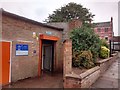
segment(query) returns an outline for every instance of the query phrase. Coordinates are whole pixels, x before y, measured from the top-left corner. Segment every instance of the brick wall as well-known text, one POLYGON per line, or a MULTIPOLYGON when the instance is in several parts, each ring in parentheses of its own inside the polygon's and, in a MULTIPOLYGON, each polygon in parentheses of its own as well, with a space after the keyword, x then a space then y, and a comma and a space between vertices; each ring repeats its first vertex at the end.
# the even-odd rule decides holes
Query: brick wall
POLYGON ((100 68, 101 67, 97 66, 96 67, 89 69, 86 71, 82 73, 76 73, 75 74, 74 69, 71 74, 69 74, 65 75, 64 80, 64 88, 88 88, 99 78, 100 74, 100 68))
POLYGON ((74 19, 70 21, 69 24, 69 31, 70 31, 75 28, 80 28, 82 26, 82 22, 81 21, 77 19, 74 19))
POLYGON ((113 35, 113 32, 111 27, 101 27, 100 30, 101 28, 101 32, 98 32, 98 28, 94 28, 95 33, 99 35, 101 39, 105 39, 105 36, 108 36, 108 40, 112 39, 113 35), (105 28, 108 28, 108 32, 105 32, 105 28))
POLYGON ((12 60, 11 58, 12 62, 12 68, 11 66, 12 70, 12 81, 16 81, 22 79, 30 77, 34 77, 38 75, 38 62, 39 56, 38 58, 39 54, 39 51, 37 51, 34 55, 33 50, 35 50, 39 49, 38 43, 39 44, 38 42, 33 42, 35 43, 31 42, 27 42, 21 41, 23 42, 17 41, 13 41, 12 44, 12 60), (16 52, 15 51, 16 44, 28 44, 29 48, 29 52, 28 56, 15 56, 16 52))
POLYGON ((77 74, 79 73, 75 73, 74 69, 72 67, 72 41, 70 40, 66 40, 63 44, 63 65, 64 71, 63 69, 64 73, 63 75, 64 83, 64 88, 89 88, 97 79, 100 75, 100 68, 97 66, 91 69, 90 69, 83 73, 77 74))
POLYGON ((68 22, 62 22, 48 23, 45 24, 53 26, 55 27, 64 28, 63 33, 62 32, 63 35, 62 41, 63 39, 63 41, 69 39, 70 36, 69 36, 72 29, 81 27, 82 26, 82 22, 81 21, 77 19, 74 19, 68 22))
POLYGON ((63 38, 63 41, 67 39, 69 39, 69 33, 68 35, 69 27, 68 25, 70 24, 67 22, 57 22, 53 23, 45 23, 48 25, 61 28, 64 28, 62 35, 63 34, 62 40, 63 38))
POLYGON ((111 16, 111 21, 109 22, 102 22, 98 24, 101 24, 100 27, 99 26, 94 28, 95 33, 98 34, 101 39, 105 39, 105 37, 109 37, 108 38, 107 42, 110 42, 108 41, 112 39, 114 34, 113 29, 113 18, 111 16), (106 33, 105 29, 108 28, 108 31, 106 33), (98 28, 99 29, 101 30, 99 32, 98 28))
POLYGON ((52 36, 56 36, 60 38, 60 39, 56 44, 57 48, 56 57, 56 66, 55 70, 58 71, 62 71, 63 65, 62 67, 62 62, 63 62, 61 57, 62 57, 61 51, 62 45, 61 46, 62 31, 60 31, 53 29, 45 27, 44 27, 37 25, 24 21, 7 16, 3 16, 2 19, 2 38, 3 40, 12 41, 12 72, 12 81, 17 81, 17 80, 26 78, 31 77, 37 76, 38 72, 38 68, 39 52, 39 41, 38 41, 32 37, 33 32, 36 32, 37 34, 42 33, 42 34, 46 34, 46 31, 50 31, 52 34, 52 36), (27 56, 16 56, 15 53, 15 45, 19 43, 24 43, 29 45, 29 55, 27 56), (36 50, 36 54, 33 54, 33 50, 36 50))
POLYGON ((101 60, 96 62, 97 65, 100 66, 100 72, 101 74, 105 73, 105 72, 109 67, 110 66, 111 66, 113 62, 117 60, 119 56, 118 57, 118 52, 114 54, 111 55, 113 56, 106 59, 101 60))

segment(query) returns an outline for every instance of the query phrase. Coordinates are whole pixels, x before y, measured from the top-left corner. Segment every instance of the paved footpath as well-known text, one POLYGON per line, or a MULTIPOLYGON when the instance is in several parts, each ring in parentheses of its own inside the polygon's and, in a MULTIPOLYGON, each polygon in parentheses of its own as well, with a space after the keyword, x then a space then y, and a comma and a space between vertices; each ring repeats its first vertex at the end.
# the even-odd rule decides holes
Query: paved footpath
POLYGON ((109 68, 96 82, 90 87, 94 88, 118 88, 118 65, 120 65, 120 54, 119 52, 119 57, 109 68))

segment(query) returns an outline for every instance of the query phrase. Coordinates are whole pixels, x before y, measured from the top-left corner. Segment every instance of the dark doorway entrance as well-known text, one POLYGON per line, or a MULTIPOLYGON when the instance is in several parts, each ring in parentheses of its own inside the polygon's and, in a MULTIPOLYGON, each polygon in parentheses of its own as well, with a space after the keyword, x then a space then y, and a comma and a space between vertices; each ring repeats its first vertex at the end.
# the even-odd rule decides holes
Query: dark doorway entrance
POLYGON ((42 46, 42 71, 45 72, 53 72, 54 66, 54 41, 46 40, 42 40, 43 45, 42 46))
POLYGON ((47 44, 48 46, 48 44, 52 45, 52 60, 49 62, 52 62, 51 67, 47 70, 50 72, 51 72, 55 71, 56 65, 56 42, 60 39, 58 37, 54 36, 47 35, 41 34, 40 35, 39 40, 40 38, 39 42, 39 46, 40 50, 39 53, 40 51, 39 56, 38 69, 38 76, 41 76, 42 74, 42 72, 43 70, 48 71, 43 68, 44 67, 43 64, 43 59, 46 60, 42 57, 45 57, 43 55, 44 49, 44 45, 47 44))

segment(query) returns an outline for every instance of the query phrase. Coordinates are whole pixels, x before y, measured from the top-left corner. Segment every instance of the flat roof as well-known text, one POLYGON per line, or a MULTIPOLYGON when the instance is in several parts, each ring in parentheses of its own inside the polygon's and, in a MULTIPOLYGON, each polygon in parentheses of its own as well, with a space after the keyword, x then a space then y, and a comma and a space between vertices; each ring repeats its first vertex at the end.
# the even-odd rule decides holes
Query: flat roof
POLYGON ((1 11, 3 16, 4 15, 17 19, 25 21, 33 24, 38 25, 49 28, 54 29, 59 31, 63 31, 63 28, 60 28, 48 25, 42 23, 34 20, 28 19, 28 18, 17 15, 6 11, 4 9, 0 8, 0 13, 1 11))

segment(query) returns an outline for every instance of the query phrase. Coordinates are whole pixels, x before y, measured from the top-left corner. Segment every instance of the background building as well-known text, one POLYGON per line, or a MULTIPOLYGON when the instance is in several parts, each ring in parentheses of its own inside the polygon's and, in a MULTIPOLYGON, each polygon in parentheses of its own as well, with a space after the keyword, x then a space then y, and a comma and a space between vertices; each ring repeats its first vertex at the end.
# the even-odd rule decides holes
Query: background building
POLYGON ((95 23, 95 27, 94 30, 96 34, 98 34, 101 39, 106 39, 109 43, 109 39, 110 41, 112 39, 114 35, 113 28, 113 18, 111 16, 111 21, 107 22, 103 22, 95 23))

